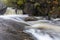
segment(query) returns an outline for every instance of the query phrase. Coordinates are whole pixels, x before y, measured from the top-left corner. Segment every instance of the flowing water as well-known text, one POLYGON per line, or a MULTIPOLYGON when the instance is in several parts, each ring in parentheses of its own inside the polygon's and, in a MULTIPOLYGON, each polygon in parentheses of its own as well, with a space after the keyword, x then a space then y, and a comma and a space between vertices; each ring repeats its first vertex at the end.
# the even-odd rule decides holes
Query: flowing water
MULTIPOLYGON (((15 13, 15 10, 14 9, 12 10, 11 8, 8 8, 6 14, 5 15, 1 15, 0 18, 3 18, 3 19, 9 19, 17 22, 22 22, 26 24, 31 25, 28 28, 25 28, 23 32, 24 32, 30 35, 30 36, 32 36, 32 37, 34 40, 60 40, 60 33, 59 33, 60 32, 59 29, 60 29, 60 19, 58 18, 57 19, 53 19, 53 20, 45 20, 46 19, 42 20, 43 18, 36 21, 28 21, 26 22, 26 21, 24 21, 25 18, 28 17, 28 15, 16 15, 12 13, 15 13), (38 25, 41 26, 41 23, 43 23, 42 26, 45 26, 43 28, 39 28, 38 25), (51 26, 53 27, 52 30, 47 28, 48 27, 51 28, 51 26), (12 14, 12 15, 7 15, 7 13, 12 14), (57 29, 56 28, 54 28, 56 26, 56 27, 59 27, 57 29), (37 28, 32 28, 32 26, 37 28), (54 31, 57 30, 58 32, 54 31), (46 23, 46 25, 43 24, 46 23), (45 30, 44 28, 46 28, 45 30), (36 25, 35 24, 36 24, 36 25), (40 24, 40 25, 39 25, 40 24), (49 24, 49 25, 48 24, 49 24), (47 26, 48 25, 48 26, 47 26), (50 26, 51 25, 51 26, 50 26), (53 25, 53 26, 52 26, 53 25), (47 26, 47 27, 46 26, 47 26)), ((22 12, 21 12, 22 13, 22 12)), ((27 26, 26 26, 27 27, 27 26)))
MULTIPOLYGON (((16 14, 15 9, 11 8, 13 7, 8 7, 4 15, 15 15, 16 14)), ((23 14, 23 11, 21 10, 17 10, 17 14, 23 14)))
POLYGON ((58 18, 57 19, 53 19, 53 20, 38 20, 38 21, 28 21, 29 24, 31 24, 33 28, 30 28, 31 26, 25 30, 24 31, 26 33, 30 35, 34 38, 34 40, 60 40, 60 31, 59 30, 60 30, 60 19, 58 18), (41 29, 41 28, 38 28, 39 26, 45 26, 41 29), (41 24, 42 22, 43 24, 41 24), (34 27, 36 27, 35 29, 34 27), (39 24, 40 24, 40 25, 39 24), (39 25, 39 26, 38 26, 39 25), (57 27, 57 28, 56 28, 57 27), (46 28, 46 29, 45 28, 46 28), (51 29, 50 29, 51 28, 51 29))
MULTIPOLYGON (((26 30, 25 28, 23 32, 27 33, 27 34, 31 35, 34 40, 60 40, 60 33, 59 32, 55 32, 53 29, 51 30, 47 28, 46 29, 34 28, 26 28, 26 30)), ((23 22, 30 25, 30 26, 34 25, 32 26, 37 26, 33 24, 44 23, 48 24, 43 26, 47 26, 49 24, 53 25, 60 26, 60 20, 59 22, 60 19, 55 19, 51 21, 47 20, 44 20, 32 21, 25 22, 24 19, 25 17, 29 17, 27 15, 21 16, 23 15, 3 15, 5 16, 0 16, 0 18, 9 19, 19 22, 23 22)), ((49 25, 49 27, 50 27, 50 26, 49 25)))

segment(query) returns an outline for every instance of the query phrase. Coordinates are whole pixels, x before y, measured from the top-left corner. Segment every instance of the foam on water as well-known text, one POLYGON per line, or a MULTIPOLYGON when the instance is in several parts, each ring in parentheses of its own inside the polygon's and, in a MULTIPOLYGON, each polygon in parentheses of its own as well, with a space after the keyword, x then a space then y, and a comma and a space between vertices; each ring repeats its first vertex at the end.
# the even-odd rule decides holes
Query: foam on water
POLYGON ((28 15, 0 15, 0 18, 9 19, 13 18, 14 19, 20 20, 21 22, 22 19, 18 17, 23 17, 21 18, 26 17, 28 17, 28 15))
MULTIPOLYGON (((25 33, 27 33, 32 36, 35 40, 60 40, 60 33, 59 33, 60 31, 59 30, 60 30, 60 26, 53 24, 54 19, 53 21, 49 21, 49 20, 40 20, 35 22, 33 21, 32 25, 31 26, 29 26, 29 29, 24 30, 25 33), (43 28, 43 29, 40 29, 40 28, 43 28), (44 30, 42 31, 42 30, 44 30), (35 23, 35 24, 34 23, 35 23), (33 25, 34 24, 34 25, 33 25)), ((58 22, 58 21, 56 20, 58 22)), ((31 22, 30 23, 31 23, 31 22)))
POLYGON ((23 18, 30 17, 27 15, 0 15, 0 18, 7 19, 9 19, 15 21, 24 23, 30 25, 29 23, 25 22, 23 18))
POLYGON ((31 33, 33 36, 34 37, 37 39, 35 40, 52 40, 52 38, 47 34, 43 35, 45 34, 41 34, 40 30, 30 29, 28 30, 27 30, 24 32, 31 33))
MULTIPOLYGON (((22 19, 23 17, 28 17, 28 15, 1 15, 0 18, 3 18, 3 19, 10 19, 10 20, 13 20, 18 22, 22 22, 31 26, 31 27, 37 27, 32 29, 26 29, 26 30, 24 30, 24 32, 30 35, 36 40, 60 40, 60 33, 59 34, 55 34, 54 30, 53 33, 47 30, 42 31, 42 30, 39 29, 35 29, 39 27, 39 25, 42 26, 46 27, 46 29, 49 29, 46 26, 49 26, 50 27, 51 25, 48 25, 49 22, 51 24, 53 22, 48 20, 31 21, 31 22, 26 22, 22 19), (40 23, 47 23, 45 25, 40 23), (48 32, 45 32, 45 31, 48 31, 48 32), (33 24, 35 24, 34 26, 33 24), (22 17, 22 18, 21 17, 22 17), (37 24, 38 23, 38 24, 37 24), (31 25, 32 24, 32 25, 31 25), (49 33, 49 34, 48 33, 49 33), (54 33, 54 34, 53 34, 54 33)), ((55 30, 56 29, 57 30, 56 28, 51 28, 55 30)), ((58 30, 59 30, 60 28, 58 30)), ((52 26, 53 27, 53 26, 52 26)))
POLYGON ((26 29, 28 30, 24 30, 24 32, 29 34, 30 35, 36 40, 60 40, 60 36, 56 36, 54 35, 59 35, 57 34, 53 35, 52 32, 50 36, 49 34, 45 32, 45 33, 38 29, 26 29), (53 36, 51 36, 52 34, 53 36))

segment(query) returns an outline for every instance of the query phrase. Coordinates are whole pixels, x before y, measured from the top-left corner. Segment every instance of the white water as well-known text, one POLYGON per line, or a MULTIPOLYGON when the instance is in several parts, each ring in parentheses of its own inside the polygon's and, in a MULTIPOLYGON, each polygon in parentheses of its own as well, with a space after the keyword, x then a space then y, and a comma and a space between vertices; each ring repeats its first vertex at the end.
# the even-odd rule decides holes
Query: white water
POLYGON ((7 19, 12 19, 10 18, 22 21, 21 17, 22 18, 28 17, 28 15, 0 15, 0 18, 7 19))
MULTIPOLYGON (((13 7, 8 7, 4 15, 15 15, 16 14, 15 9, 11 8, 13 7)), ((23 11, 21 10, 17 10, 18 15, 19 14, 23 14, 23 11)))
POLYGON ((24 32, 31 33, 33 36, 34 37, 37 39, 35 40, 52 40, 52 38, 47 34, 40 33, 42 32, 40 30, 30 29, 28 30, 27 30, 24 32))
MULTIPOLYGON (((38 24, 39 25, 38 23, 46 23, 47 25, 44 25, 44 26, 47 26, 49 24, 55 25, 56 23, 59 23, 60 21, 57 21, 57 20, 53 20, 53 22, 48 20, 30 21, 30 22, 26 22, 22 19, 21 18, 28 17, 28 15, 4 15, 4 16, 1 15, 0 18, 3 18, 3 19, 11 19, 11 20, 17 21, 17 22, 23 22, 32 26, 33 27, 33 26, 37 28, 30 29, 31 28, 24 30, 24 32, 30 35, 34 38, 34 40, 60 40, 60 33, 57 33, 57 32, 53 31, 54 30, 54 27, 53 30, 49 30, 47 27, 46 30, 44 29, 42 31, 41 29, 37 29, 38 27, 36 25, 33 25, 33 24, 38 24), (56 21, 56 22, 55 22, 56 21)), ((42 26, 40 25, 40 26, 42 26)), ((59 20, 59 19, 58 19, 59 20)), ((60 25, 60 24, 59 24, 60 25)))
POLYGON ((21 22, 26 24, 31 25, 31 24, 24 21, 24 18, 29 17, 28 15, 16 15, 12 14, 14 15, 0 15, 0 18, 7 19, 5 20, 9 19, 17 22, 21 22))
POLYGON ((28 29, 23 32, 30 34, 35 40, 60 40, 60 35, 56 33, 52 33, 48 34, 48 32, 45 32, 41 30, 37 29, 28 29))
MULTIPOLYGON (((12 9, 12 8, 7 8, 6 13, 4 15, 0 15, 0 18, 3 18, 3 19, 10 19, 10 20, 13 20, 18 22, 22 22, 26 24, 30 25, 29 28, 26 29, 26 30, 24 30, 24 32, 30 35, 34 38, 34 40, 60 40, 60 33, 54 32, 57 31, 60 32, 60 28, 59 27, 60 27, 60 18, 54 19, 52 21, 49 21, 49 20, 42 20, 42 19, 44 19, 44 18, 41 18, 41 20, 38 20, 38 21, 28 21, 28 22, 26 22, 24 20, 25 17, 28 17, 28 15, 22 15, 22 11, 18 13, 20 13, 20 15, 16 15, 16 13, 15 13, 15 9, 12 9), (39 24, 41 28, 43 26, 43 29, 41 29, 39 28, 39 24), (57 26, 57 30, 56 28, 55 25, 57 26), (49 25, 49 24, 52 24, 52 25, 49 25), (53 28, 50 27, 52 26, 53 28), (42 25, 41 23, 43 23, 42 25), (46 23, 45 25, 44 23, 46 23), (31 27, 33 27, 32 29, 31 27), (35 29, 34 27, 36 27, 35 29), (52 29, 51 31, 50 29, 52 29), (49 27, 47 28, 47 27, 49 27), (53 25, 53 26, 52 25, 53 25), (58 25, 58 26, 57 26, 58 25), (58 27, 59 26, 59 27, 58 27), (55 27, 55 28, 54 27, 55 27), (38 29, 37 29, 38 28, 38 29)), ((38 17, 40 19, 40 18, 38 17)))
POLYGON ((59 24, 60 26, 60 20, 59 22, 60 19, 54 19, 53 21, 45 20, 34 21, 28 22, 33 25, 29 26, 28 27, 25 31, 24 29, 24 32, 29 34, 30 35, 35 39, 33 40, 60 40, 60 30, 59 32, 60 28, 59 24), (29 29, 28 30, 28 28, 29 28, 29 29), (40 29, 41 28, 43 29, 40 29))

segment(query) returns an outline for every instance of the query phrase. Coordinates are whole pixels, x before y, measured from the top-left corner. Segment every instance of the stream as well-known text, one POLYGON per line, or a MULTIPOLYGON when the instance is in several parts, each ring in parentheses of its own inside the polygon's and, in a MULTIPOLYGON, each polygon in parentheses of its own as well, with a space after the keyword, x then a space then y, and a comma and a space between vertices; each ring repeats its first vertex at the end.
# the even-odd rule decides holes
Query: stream
MULTIPOLYGON (((49 25, 47 24, 54 25, 55 27, 55 25, 59 27, 60 27, 60 19, 59 18, 51 20, 43 20, 41 19, 40 21, 40 19, 36 21, 24 21, 24 18, 28 17, 28 15, 6 15, 2 16, 1 14, 0 18, 6 19, 10 19, 18 22, 22 22, 26 24, 30 25, 30 27, 27 28, 22 31, 30 35, 30 37, 31 35, 33 39, 36 40, 60 40, 60 33, 59 32, 55 32, 52 28, 52 30, 47 28, 45 29, 37 28, 39 27, 33 28, 29 28, 32 26, 36 27, 34 26, 37 26, 33 24, 35 24, 46 23, 47 25, 42 24, 45 26, 49 25)), ((51 26, 49 26, 49 27, 50 27, 51 26)), ((57 29, 56 28, 56 30, 57 30, 57 29)), ((59 31, 59 30, 58 29, 58 31, 59 31)))

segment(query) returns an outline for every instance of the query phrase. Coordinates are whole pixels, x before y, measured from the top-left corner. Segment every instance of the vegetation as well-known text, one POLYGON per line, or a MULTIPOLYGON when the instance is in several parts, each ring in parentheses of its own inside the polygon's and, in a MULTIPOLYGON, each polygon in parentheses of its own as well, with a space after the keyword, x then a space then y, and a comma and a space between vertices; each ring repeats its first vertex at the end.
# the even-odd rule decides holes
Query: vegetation
POLYGON ((45 17, 45 16, 48 16, 49 21, 51 17, 57 18, 56 17, 60 17, 59 15, 60 15, 60 1, 59 0, 34 0, 34 1, 29 1, 29 2, 27 2, 27 4, 24 5, 27 5, 24 10, 25 13, 29 13, 30 15, 34 15, 34 16, 44 16, 45 17), (32 6, 29 7, 29 5, 32 5, 32 6), (30 9, 28 9, 28 6, 30 9), (32 11, 33 8, 33 11, 32 11), (33 4, 33 5, 32 4, 33 4), (32 7, 33 6, 33 7, 32 7))
POLYGON ((26 1, 23 0, 6 0, 6 5, 10 7, 17 7, 15 6, 20 7, 25 3, 22 3, 26 1))
POLYGON ((43 17, 48 16, 49 20, 51 16, 52 17, 55 17, 53 18, 58 17, 60 17, 59 14, 60 16, 60 0, 4 0, 7 2, 5 2, 7 6, 15 7, 16 8, 20 9, 21 8, 23 10, 24 14, 28 14, 32 16, 32 15, 35 16, 45 16, 43 17))

